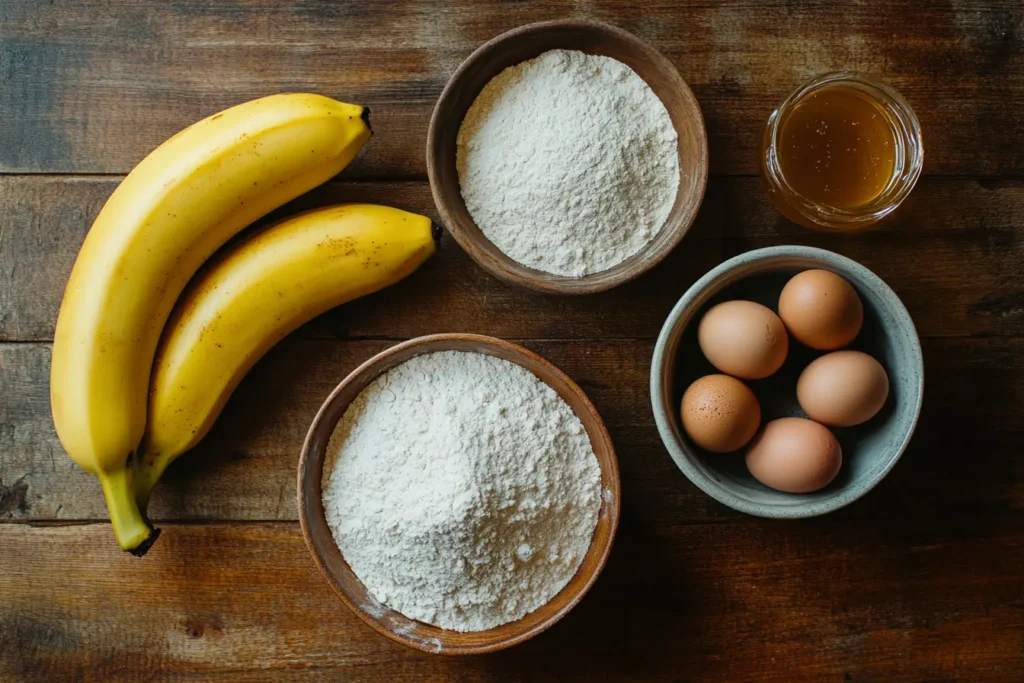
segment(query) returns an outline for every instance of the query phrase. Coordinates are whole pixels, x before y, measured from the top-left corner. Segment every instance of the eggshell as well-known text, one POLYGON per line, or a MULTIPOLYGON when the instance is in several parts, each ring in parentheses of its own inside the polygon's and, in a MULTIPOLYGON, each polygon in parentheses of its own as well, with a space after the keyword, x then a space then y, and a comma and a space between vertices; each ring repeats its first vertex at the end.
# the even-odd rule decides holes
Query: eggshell
POLYGON ((839 442, 829 429, 814 421, 802 418, 781 418, 767 423, 750 445, 746 453, 746 464, 752 475, 765 486, 788 493, 806 493, 818 490, 828 485, 840 470, 842 462, 842 452, 839 442))
POLYGON ((754 436, 760 424, 761 414, 759 403, 753 392, 739 380, 726 375, 708 375, 693 382, 684 393, 681 406, 681 418, 686 433, 696 444, 707 450, 718 453, 732 452, 741 448, 754 436))
POLYGON ((803 271, 789 280, 781 292, 778 305, 779 315, 792 336, 808 347, 820 350, 835 350, 846 346, 854 340, 862 327, 864 315, 863 305, 854 287, 842 277, 829 271, 816 269, 803 271))
POLYGON ((775 313, 763 305, 751 301, 733 300, 716 305, 705 313, 698 326, 698 339, 699 345, 706 358, 721 372, 743 379, 760 379, 770 376, 782 366, 788 353, 788 337, 783 323, 775 313))
POLYGON ((801 374, 797 383, 797 397, 801 407, 808 416, 817 421, 830 426, 847 427, 861 424, 876 415, 885 403, 889 390, 888 377, 882 365, 872 357, 859 351, 846 350, 830 353, 820 357, 808 365, 801 374))

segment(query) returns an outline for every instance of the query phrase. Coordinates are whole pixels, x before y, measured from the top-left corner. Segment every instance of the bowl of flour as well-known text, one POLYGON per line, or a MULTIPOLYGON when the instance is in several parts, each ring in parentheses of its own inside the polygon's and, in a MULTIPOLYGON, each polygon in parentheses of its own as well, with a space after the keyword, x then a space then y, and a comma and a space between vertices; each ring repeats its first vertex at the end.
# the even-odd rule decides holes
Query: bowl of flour
POLYGON ((318 568, 344 603, 375 630, 407 646, 434 653, 467 654, 495 651, 527 640, 562 618, 593 585, 609 554, 618 522, 620 490, 617 462, 610 437, 598 413, 579 386, 549 362, 526 349, 495 338, 459 333, 416 338, 380 353, 355 370, 334 391, 317 414, 305 442, 299 464, 298 500, 303 535, 318 568))
POLYGON ((505 281, 549 293, 582 294, 604 291, 638 276, 661 261, 678 245, 692 224, 703 199, 708 171, 707 137, 701 110, 692 92, 670 61, 642 40, 614 26, 586 20, 563 20, 530 24, 501 35, 475 50, 454 73, 436 104, 427 135, 427 168, 435 204, 450 233, 479 265, 505 281))

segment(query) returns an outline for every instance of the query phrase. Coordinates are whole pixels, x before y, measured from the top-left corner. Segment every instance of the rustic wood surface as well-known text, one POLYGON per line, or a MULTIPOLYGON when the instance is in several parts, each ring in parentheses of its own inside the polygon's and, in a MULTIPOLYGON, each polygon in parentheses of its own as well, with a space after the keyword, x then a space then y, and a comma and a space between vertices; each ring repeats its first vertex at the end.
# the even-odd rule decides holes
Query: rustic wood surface
POLYGON ((1018 0, 978 2, 647 2, 345 2, 246 0, 215 2, 3 0, 0 4, 0 680, 441 680, 1006 681, 1024 681, 1024 117, 1024 10, 1018 0), (591 298, 556 298, 510 287, 485 274, 448 238, 440 253, 405 283, 322 316, 276 347, 243 382, 207 441, 170 469, 151 506, 165 535, 141 561, 122 554, 112 539, 98 484, 66 458, 53 431, 48 400, 50 341, 65 281, 89 224, 125 172, 168 135, 206 114, 261 94, 308 89, 371 106, 376 135, 364 154, 340 177, 281 211, 348 200, 377 201, 436 216, 425 179, 424 139, 433 103, 460 60, 483 41, 525 22, 562 17, 590 17, 615 23, 661 48, 690 83, 707 118, 712 176, 695 229, 663 264, 637 281, 591 298), (533 641, 496 655, 454 659, 421 654, 382 639, 345 609, 320 578, 301 540, 295 503, 295 467, 303 436, 323 398, 349 370, 397 340, 435 332, 478 332, 516 340, 559 365, 587 391, 606 421, 619 453, 624 498, 620 531, 605 573, 574 613, 533 641), (821 246, 849 255, 880 274, 906 302, 923 340, 927 390, 921 425, 905 457, 887 479, 863 500, 826 518, 787 522, 752 519, 720 506, 691 485, 672 463, 653 428, 647 385, 651 351, 662 320, 687 286, 722 259, 751 248, 788 242, 821 246), (817 235, 787 222, 770 207, 753 173, 756 145, 770 108, 803 79, 837 67, 871 71, 897 86, 915 106, 925 130, 925 176, 890 226, 857 236, 817 235))

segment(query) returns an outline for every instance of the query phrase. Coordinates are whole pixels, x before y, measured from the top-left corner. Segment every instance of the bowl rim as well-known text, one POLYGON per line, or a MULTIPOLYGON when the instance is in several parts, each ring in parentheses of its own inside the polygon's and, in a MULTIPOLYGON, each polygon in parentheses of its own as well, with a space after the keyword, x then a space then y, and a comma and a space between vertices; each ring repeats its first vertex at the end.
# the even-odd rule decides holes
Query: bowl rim
MULTIPOLYGON (((539 21, 519 26, 489 39, 470 53, 451 75, 436 102, 431 115, 426 140, 426 162, 428 179, 434 203, 444 224, 457 243, 485 271, 505 282, 548 294, 583 295, 606 291, 637 278, 656 266, 675 250, 693 225, 705 198, 709 173, 709 155, 706 123, 698 100, 671 60, 650 43, 615 25, 591 19, 576 18, 539 21), (479 251, 475 245, 481 241, 491 243, 480 230, 480 238, 464 232, 450 210, 437 178, 440 163, 436 151, 438 134, 443 125, 457 125, 450 121, 442 121, 441 111, 466 73, 489 52, 498 46, 531 34, 560 28, 600 31, 616 42, 631 44, 644 53, 671 80, 693 115, 699 146, 693 168, 696 178, 696 196, 692 211, 679 217, 673 226, 667 221, 660 230, 673 229, 674 234, 656 250, 652 250, 653 239, 639 251, 611 268, 577 278, 552 274, 520 264, 505 256, 514 266, 507 264, 479 251)), ((677 192, 676 203, 684 195, 677 192)))
POLYGON ((797 245, 781 245, 747 251, 725 261, 709 271, 688 288, 672 309, 661 329, 653 352, 650 376, 650 397, 657 430, 672 459, 688 479, 705 493, 726 506, 753 516, 780 519, 792 519, 819 516, 842 508, 863 497, 883 480, 901 458, 914 434, 922 410, 924 390, 924 365, 919 336, 910 315, 902 301, 885 281, 863 265, 843 255, 820 248, 797 245), (736 495, 712 479, 690 462, 690 457, 676 438, 670 410, 674 410, 671 399, 667 399, 671 388, 662 378, 670 353, 675 353, 687 323, 677 330, 679 321, 689 310, 701 307, 712 297, 724 288, 754 274, 745 274, 732 278, 727 277, 740 266, 787 258, 816 261, 821 268, 834 271, 847 270, 883 296, 892 315, 912 332, 905 340, 917 372, 912 420, 889 461, 861 488, 824 499, 791 506, 758 505, 736 495))
MULTIPOLYGON (((297 498, 300 526, 306 547, 321 574, 338 598, 358 617, 381 635, 408 647, 433 654, 456 655, 480 654, 501 650, 526 641, 548 629, 570 612, 591 589, 605 567, 613 546, 621 512, 621 481, 616 451, 606 425, 592 402, 579 385, 562 370, 540 355, 520 345, 490 336, 465 333, 444 333, 421 336, 404 341, 375 354, 350 372, 331 392, 319 409, 311 424, 303 443, 297 468, 297 498), (391 368, 379 368, 382 362, 411 348, 424 347, 421 354, 450 349, 432 347, 451 342, 467 342, 479 344, 486 348, 500 348, 530 359, 551 373, 552 377, 579 400, 609 456, 607 464, 598 459, 602 477, 601 517, 608 519, 607 539, 601 548, 593 569, 564 605, 533 626, 521 632, 484 641, 479 644, 453 648, 406 633, 396 632, 384 626, 376 615, 369 614, 354 603, 342 588, 313 541, 309 518, 312 513, 303 494, 305 478, 313 475, 307 466, 316 432, 339 395, 351 384, 365 378, 367 373, 375 372, 374 378, 391 368)), ((515 621, 482 631, 473 632, 478 635, 505 628, 520 621, 553 602, 577 578, 575 573, 563 589, 538 609, 515 621)), ((545 385, 557 390, 552 384, 515 360, 507 359, 526 369, 545 385)), ((586 555, 592 551, 598 542, 596 530, 586 555)), ((322 481, 322 467, 314 474, 322 481)), ((351 572, 356 581, 362 582, 351 572)))

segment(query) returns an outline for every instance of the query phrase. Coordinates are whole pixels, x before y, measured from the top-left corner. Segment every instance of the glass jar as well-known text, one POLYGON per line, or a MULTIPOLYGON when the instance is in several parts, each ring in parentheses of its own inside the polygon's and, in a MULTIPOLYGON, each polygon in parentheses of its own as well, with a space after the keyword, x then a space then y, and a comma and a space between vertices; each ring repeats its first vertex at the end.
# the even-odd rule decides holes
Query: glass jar
MULTIPOLYGON (((764 132, 759 163, 759 173, 771 201, 781 213, 791 220, 811 229, 837 231, 854 231, 873 225, 891 213, 906 198, 920 176, 923 158, 920 124, 910 105, 895 89, 869 75, 847 72, 835 72, 819 76, 804 84, 786 98, 771 114, 764 132), (885 140, 885 167, 888 177, 872 178, 872 182, 878 181, 878 191, 861 203, 851 205, 827 200, 829 174, 848 172, 852 165, 844 161, 843 153, 850 154, 850 143, 855 153, 858 129, 843 129, 846 136, 836 147, 847 145, 845 149, 827 150, 821 146, 828 140, 836 142, 835 137, 825 137, 825 129, 804 131, 810 144, 818 140, 820 149, 809 153, 806 148, 793 144, 792 131, 783 134, 788 122, 793 126, 795 121, 821 126, 826 120, 807 117, 811 106, 821 107, 830 97, 836 105, 835 93, 844 93, 862 101, 858 106, 868 104, 882 119, 868 122, 873 129, 886 131, 885 140), (816 186, 818 197, 812 197, 798 187, 809 177, 824 184, 816 186), (787 166, 786 154, 802 154, 802 167, 788 163, 792 178, 783 171, 787 166), (890 154, 888 132, 892 141, 890 154), (829 171, 830 163, 836 166, 829 171)), ((844 118, 843 126, 857 124, 844 118)))

